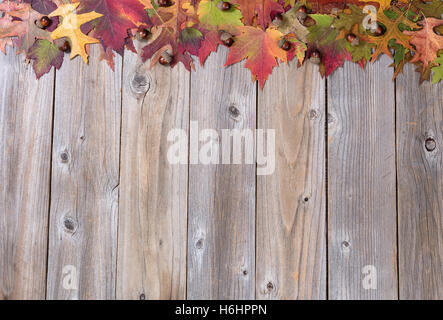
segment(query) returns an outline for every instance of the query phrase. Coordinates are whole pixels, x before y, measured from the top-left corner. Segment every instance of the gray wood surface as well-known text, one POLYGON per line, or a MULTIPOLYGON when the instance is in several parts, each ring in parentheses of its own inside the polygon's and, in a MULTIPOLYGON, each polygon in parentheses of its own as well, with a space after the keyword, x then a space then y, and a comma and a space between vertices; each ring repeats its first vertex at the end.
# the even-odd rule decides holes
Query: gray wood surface
POLYGON ((337 70, 328 80, 328 205, 329 299, 397 299, 396 200, 395 133, 395 107, 394 84, 392 80, 392 69, 387 68, 391 62, 388 57, 382 56, 377 63, 368 65, 363 72, 357 64, 346 63, 344 68, 337 70), (372 275, 377 287, 364 284, 372 275))
POLYGON ((119 236, 117 286, 117 299, 186 299, 186 255, 188 166, 184 164, 171 164, 168 160, 168 147, 173 143, 168 141, 169 131, 175 129, 183 129, 187 134, 189 121, 189 103, 190 73, 180 64, 173 69, 157 66, 150 70, 149 63, 143 64, 135 53, 126 52, 124 62, 123 87, 122 132, 119 236))
POLYGON ((118 208, 119 162, 121 111, 121 57, 116 56, 114 73, 107 64, 98 60, 99 50, 98 46, 92 46, 89 67, 80 59, 65 62, 61 70, 56 73, 53 148, 48 271, 47 299, 110 299, 115 297, 115 284, 118 208), (63 284, 66 279, 74 276, 72 272, 66 272, 66 266, 73 266, 76 270, 77 288, 67 290, 63 284))
MULTIPOLYGON (((261 92, 251 80, 250 73, 242 64, 222 69, 228 51, 223 47, 210 57, 205 66, 190 74, 181 65, 172 69, 142 65, 134 54, 126 51, 124 60, 116 55, 115 73, 103 62, 98 62, 99 50, 94 45, 90 65, 86 66, 81 59, 65 60, 63 68, 36 81, 30 66, 8 49, 8 56, 0 55, 0 279, 0 299, 326 299, 443 299, 442 245, 443 181, 443 114, 442 85, 418 84, 418 76, 409 65, 393 84, 389 58, 383 57, 363 70, 349 62, 326 80, 322 80, 312 64, 299 69, 294 65, 277 68, 261 92), (253 164, 235 164, 171 164, 166 157, 173 142, 167 140, 171 129, 183 129, 188 142, 190 130, 196 120, 200 129, 216 129, 221 144, 222 129, 275 129, 275 172, 268 176, 256 176, 258 168, 253 164), (375 271, 377 288, 366 288, 375 271)), ((190 148, 184 157, 190 160, 201 151, 190 148)))
POLYGON ((309 63, 298 70, 296 63, 291 63, 290 67, 282 65, 274 71, 263 91, 259 92, 258 109, 258 127, 266 130, 271 129, 275 130, 275 172, 271 175, 257 176, 257 277, 256 294, 258 299, 326 299, 326 223, 325 118, 325 80, 321 78, 317 67, 309 63))
MULTIPOLYGON (((188 268, 187 299, 252 299, 255 295, 255 178, 255 164, 244 164, 230 165, 223 164, 201 165, 190 164, 189 173, 188 247, 188 268)), ((216 55, 211 55, 203 68, 197 65, 197 71, 191 75, 190 121, 198 121, 198 129, 216 129, 221 138, 221 129, 256 129, 256 84, 252 82, 249 71, 240 64, 224 69, 219 68, 225 61, 228 49, 221 47, 216 55)), ((190 148, 190 158, 196 155, 196 151, 190 148)))
POLYGON ((0 218, 0 299, 45 299, 46 256, 47 248, 49 195, 51 156, 52 122, 54 72, 37 81, 31 66, 25 64, 23 56, 16 56, 14 50, 8 48, 6 56, 0 53, 0 218))
POLYGON ((404 73, 397 79, 397 116, 398 192, 399 248, 400 299, 443 299, 443 124, 443 83, 436 85, 427 83, 417 86, 419 75, 412 66, 406 66, 404 73))

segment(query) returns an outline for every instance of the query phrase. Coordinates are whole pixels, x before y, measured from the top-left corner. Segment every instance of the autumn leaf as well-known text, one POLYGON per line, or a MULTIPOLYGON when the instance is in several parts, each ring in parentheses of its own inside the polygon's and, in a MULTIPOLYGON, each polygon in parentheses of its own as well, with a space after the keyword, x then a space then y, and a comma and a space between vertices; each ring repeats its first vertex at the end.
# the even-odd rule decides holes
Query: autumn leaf
POLYGON ((432 68, 433 73, 432 80, 433 83, 436 83, 442 80, 443 80, 443 53, 439 55, 439 57, 434 60, 433 64, 436 64, 436 66, 432 68))
POLYGON ((102 14, 91 12, 83 14, 75 14, 74 12, 79 5, 79 3, 75 3, 73 4, 67 4, 61 5, 48 16, 50 17, 61 16, 63 19, 61 23, 51 34, 51 38, 54 40, 66 37, 70 39, 71 43, 71 53, 70 58, 72 59, 79 54, 87 64, 88 61, 88 56, 85 49, 85 45, 90 44, 99 43, 99 40, 86 35, 79 28, 85 23, 98 18, 102 16, 102 14))
POLYGON ((232 0, 233 3, 238 4, 241 10, 245 20, 245 24, 249 25, 253 25, 256 19, 256 25, 260 26, 264 29, 270 24, 271 20, 271 13, 284 13, 283 6, 275 0, 232 0))
POLYGON ((33 68, 38 79, 42 76, 50 71, 52 67, 54 67, 59 70, 63 62, 64 54, 56 45, 47 40, 37 40, 29 50, 28 55, 28 59, 33 60, 33 68))
POLYGON ((423 25, 423 29, 416 31, 404 31, 403 33, 409 36, 411 36, 410 43, 414 45, 416 49, 416 53, 415 54, 410 62, 413 63, 419 61, 423 63, 424 69, 428 68, 428 64, 437 58, 437 54, 438 50, 443 49, 443 36, 438 35, 434 32, 434 28, 438 26, 443 25, 443 20, 432 18, 425 18, 421 24, 423 25))
POLYGON ((313 50, 318 50, 321 55, 321 62, 320 71, 322 75, 327 77, 339 67, 343 66, 345 60, 352 60, 351 54, 346 50, 345 43, 346 40, 342 39, 337 40, 338 34, 338 30, 332 27, 333 19, 330 15, 322 14, 313 14, 309 16, 315 20, 316 24, 308 28, 309 34, 307 38, 308 43, 308 57, 313 50))
POLYGON ((0 3, 0 10, 3 14, 0 17, 0 50, 6 55, 6 46, 10 46, 13 47, 13 43, 12 38, 21 34, 26 31, 22 28, 20 28, 20 21, 13 21, 13 17, 9 13, 9 12, 17 10, 24 7, 26 4, 7 1, 0 3))
POLYGON ((365 40, 371 43, 374 43, 376 47, 371 60, 373 63, 381 53, 385 53, 390 57, 392 57, 391 53, 389 49, 389 41, 393 39, 399 44, 408 49, 413 50, 409 42, 410 37, 405 33, 403 33, 400 29, 401 26, 409 27, 411 29, 415 29, 419 26, 414 22, 410 21, 405 15, 405 14, 395 7, 393 7, 393 13, 396 17, 392 19, 388 17, 386 12, 377 16, 377 21, 383 24, 386 30, 383 35, 377 36, 368 36, 365 40))
POLYGON ((125 39, 128 38, 128 30, 136 28, 140 25, 152 25, 150 20, 145 10, 145 5, 137 0, 75 0, 72 2, 80 2, 79 13, 96 12, 104 16, 100 19, 95 21, 92 25, 95 29, 95 33, 96 37, 103 41, 104 47, 109 47, 118 52, 122 53, 123 47, 125 43, 125 39))
POLYGON ((230 9, 225 11, 218 9, 217 5, 219 1, 217 0, 202 0, 199 4, 197 13, 198 15, 199 21, 203 27, 209 30, 219 29, 225 26, 229 28, 234 27, 241 26, 244 24, 240 21, 243 17, 241 12, 236 6, 232 6, 230 9))
POLYGON ((41 14, 33 9, 30 4, 19 5, 15 10, 8 12, 8 15, 13 18, 14 22, 11 28, 5 33, 1 32, 5 36, 13 37, 17 37, 16 43, 17 47, 17 53, 27 52, 37 39, 45 39, 50 40, 50 33, 46 30, 41 29, 36 26, 35 21, 41 17, 41 14))
POLYGON ((247 59, 245 67, 249 69, 253 75, 253 77, 257 79, 262 89, 268 77, 272 72, 273 68, 278 65, 277 58, 284 62, 287 62, 287 53, 278 46, 278 41, 282 38, 283 34, 278 30, 269 28, 265 31, 261 30, 262 29, 248 26, 239 27, 241 34, 237 36, 233 46, 230 49, 228 57, 225 65, 228 66, 241 61, 247 59))
POLYGON ((425 17, 428 17, 441 18, 441 17, 443 13, 443 1, 441 0, 434 0, 430 3, 427 1, 425 2, 421 0, 414 0, 413 3, 414 8, 415 8, 418 13, 422 13, 425 17))

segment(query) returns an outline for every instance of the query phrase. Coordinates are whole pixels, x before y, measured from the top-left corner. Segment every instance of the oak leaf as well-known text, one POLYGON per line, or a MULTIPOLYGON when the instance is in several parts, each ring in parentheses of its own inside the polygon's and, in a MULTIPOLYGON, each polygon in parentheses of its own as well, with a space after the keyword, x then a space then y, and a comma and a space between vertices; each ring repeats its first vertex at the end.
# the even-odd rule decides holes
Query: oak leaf
POLYGON ((405 35, 411 36, 410 43, 414 45, 416 49, 415 54, 410 62, 414 63, 419 61, 423 63, 424 69, 426 69, 431 62, 437 58, 437 54, 438 50, 443 49, 443 36, 438 35, 434 32, 434 28, 438 26, 443 25, 443 21, 435 18, 426 18, 422 21, 423 29, 416 31, 404 31, 405 35))
POLYGON ((72 4, 65 4, 61 5, 48 16, 51 17, 59 16, 63 19, 61 23, 51 34, 51 38, 54 40, 66 37, 70 39, 71 43, 71 53, 70 57, 71 59, 78 55, 80 55, 87 64, 88 61, 88 56, 85 49, 86 44, 90 44, 99 43, 99 40, 84 34, 80 29, 81 26, 86 23, 95 19, 102 17, 102 15, 96 12, 92 12, 81 14, 74 13, 80 3, 74 3, 72 4))

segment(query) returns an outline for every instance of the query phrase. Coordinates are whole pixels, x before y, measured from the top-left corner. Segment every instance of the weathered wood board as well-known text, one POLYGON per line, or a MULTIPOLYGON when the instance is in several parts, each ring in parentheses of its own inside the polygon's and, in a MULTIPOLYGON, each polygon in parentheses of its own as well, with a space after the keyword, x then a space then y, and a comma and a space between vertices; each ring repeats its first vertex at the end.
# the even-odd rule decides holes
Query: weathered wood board
POLYGON ((328 193, 328 259, 329 299, 397 299, 396 196, 395 107, 394 83, 392 79, 392 72, 387 72, 391 60, 384 55, 377 64, 369 64, 363 72, 357 64, 346 63, 328 79, 328 193))
MULTIPOLYGON (((211 155, 219 144, 223 129, 256 129, 256 84, 252 82, 249 72, 240 64, 222 70, 218 67, 225 62, 227 52, 226 48, 220 48, 218 55, 211 55, 203 68, 198 66, 196 72, 191 75, 190 121, 198 126, 198 130, 213 129, 220 136, 204 137, 200 144, 201 150, 190 145, 189 191, 188 228, 188 268, 187 299, 252 299, 255 295, 255 169, 255 165, 242 163, 234 165, 222 164, 191 164, 201 162, 193 158, 202 153, 211 155), (212 147, 211 152, 203 147, 209 143, 212 147)), ((197 138, 191 132, 190 139, 197 138)), ((218 159, 223 159, 220 153, 218 159)))
POLYGON ((92 47, 89 66, 79 59, 66 63, 56 74, 52 169, 50 220, 47 290, 47 299, 115 299, 118 202, 120 136, 121 116, 121 57, 115 57, 115 73, 103 62, 98 61, 99 47, 92 47))
POLYGON ((419 74, 415 72, 412 66, 406 66, 404 73, 397 79, 397 149, 399 248, 400 299, 443 299, 443 93, 443 84, 434 85, 427 83, 417 86, 419 74))
POLYGON ((442 257, 443 203, 443 110, 442 85, 418 84, 418 76, 409 65, 395 83, 391 81, 390 60, 385 57, 361 70, 358 65, 347 64, 326 80, 321 78, 314 65, 308 63, 299 69, 293 64, 276 68, 262 92, 251 80, 249 71, 240 65, 219 69, 226 59, 226 47, 210 56, 206 64, 190 74, 181 65, 171 69, 142 64, 137 56, 127 51, 124 58, 116 56, 115 72, 97 59, 100 51, 94 46, 89 67, 78 58, 37 81, 28 65, 10 49, 7 56, 0 55, 0 220, 0 299, 367 299, 441 299, 443 295, 442 257), (246 162, 245 155, 259 160, 259 153, 269 153, 268 146, 253 145, 251 152, 241 151, 241 164, 224 164, 223 129, 250 129, 253 137, 258 138, 256 128, 263 129, 266 143, 271 129, 275 130, 275 170, 270 175, 257 175, 263 165, 246 162), (182 164, 170 160, 170 151, 177 138, 179 132, 185 136, 182 164), (219 151, 217 164, 203 164, 215 149, 219 151))
POLYGON ((276 69, 266 84, 264 90, 259 92, 258 109, 258 129, 275 130, 275 171, 269 175, 257 176, 257 281, 256 293, 258 299, 326 299, 326 222, 325 113, 326 106, 325 95, 325 81, 321 78, 317 67, 309 63, 299 70, 295 62, 290 67, 282 65, 276 69))
POLYGON ((48 227, 48 216, 50 185, 53 95, 54 85, 54 71, 43 77, 40 81, 36 80, 31 65, 26 65, 22 56, 15 55, 14 50, 7 47, 7 55, 0 54, 0 223, 0 299, 44 299, 46 284, 46 262, 48 227))
POLYGON ((119 233, 117 287, 117 299, 186 299, 187 208, 188 164, 175 164, 168 161, 169 132, 175 129, 188 133, 189 117, 189 102, 190 74, 181 65, 171 70, 160 66, 149 70, 149 63, 143 64, 136 54, 126 53, 124 61, 122 119, 122 138, 119 233))

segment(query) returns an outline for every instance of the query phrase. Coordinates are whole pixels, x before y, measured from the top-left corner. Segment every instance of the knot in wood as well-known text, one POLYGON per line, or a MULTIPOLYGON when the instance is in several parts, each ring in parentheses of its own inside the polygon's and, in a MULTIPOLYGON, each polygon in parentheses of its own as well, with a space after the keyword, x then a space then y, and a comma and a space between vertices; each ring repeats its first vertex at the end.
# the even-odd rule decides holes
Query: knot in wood
POLYGON ((71 233, 75 232, 76 228, 76 224, 75 220, 69 217, 65 217, 63 221, 63 225, 66 231, 71 233))
POLYGON ((268 291, 272 291, 274 288, 274 286, 272 282, 268 282, 266 285, 266 287, 268 291))
POLYGON ((141 295, 140 293, 139 299, 141 300, 145 300, 146 298, 144 293, 142 293, 141 295))
POLYGON ((428 152, 431 152, 435 150, 436 148, 436 142, 432 137, 428 137, 425 141, 425 147, 428 152))
POLYGON ((195 247, 198 249, 202 249, 203 247, 203 239, 200 239, 196 242, 195 247))
POLYGON ((241 115, 241 113, 239 109, 234 105, 232 105, 228 107, 228 112, 231 118, 235 120, 236 121, 238 121, 241 115))
POLYGON ((69 156, 67 152, 65 151, 61 153, 60 156, 61 160, 63 163, 67 163, 69 159, 69 156))
POLYGON ((345 249, 349 249, 350 245, 351 244, 347 241, 343 241, 342 244, 342 248, 345 249))
POLYGON ((319 113, 315 110, 313 109, 309 111, 308 116, 310 120, 314 120, 318 118, 319 117, 319 113))
POLYGON ((133 76, 130 85, 132 92, 137 95, 143 95, 147 93, 149 91, 150 87, 150 80, 148 76, 148 75, 136 72, 133 76))

